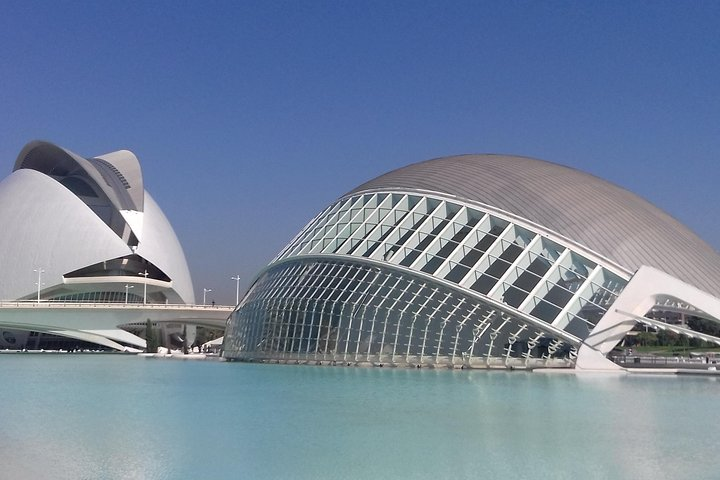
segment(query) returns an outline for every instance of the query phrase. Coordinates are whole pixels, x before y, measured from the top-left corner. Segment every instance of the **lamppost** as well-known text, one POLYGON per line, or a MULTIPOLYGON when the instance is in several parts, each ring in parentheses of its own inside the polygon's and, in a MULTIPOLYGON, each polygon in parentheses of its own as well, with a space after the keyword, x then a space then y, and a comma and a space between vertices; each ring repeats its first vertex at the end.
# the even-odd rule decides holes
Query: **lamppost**
POLYGON ((41 289, 42 285, 41 278, 41 274, 45 272, 42 268, 38 267, 38 268, 32 271, 37 272, 38 276, 37 285, 37 302, 39 305, 40 301, 41 289))
POLYGON ((143 300, 143 304, 146 304, 147 296, 147 278, 149 274, 146 269, 144 272, 143 272, 137 274, 144 277, 144 283, 143 300))
POLYGON ((125 305, 129 304, 128 303, 128 297, 129 289, 135 287, 132 285, 126 284, 125 287, 125 305))
POLYGON ((240 278, 239 273, 238 275, 231 277, 231 279, 236 281, 236 305, 239 304, 239 294, 240 288, 239 281, 240 283, 240 278))
POLYGON ((212 289, 203 288, 203 305, 206 305, 206 295, 207 293, 212 291, 212 289))

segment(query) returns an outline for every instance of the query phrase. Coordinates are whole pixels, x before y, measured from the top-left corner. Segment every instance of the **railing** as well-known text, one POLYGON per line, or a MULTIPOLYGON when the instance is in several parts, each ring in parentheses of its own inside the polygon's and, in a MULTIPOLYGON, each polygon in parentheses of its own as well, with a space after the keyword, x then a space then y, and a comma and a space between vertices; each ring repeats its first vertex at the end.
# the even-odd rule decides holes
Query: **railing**
POLYGON ((208 305, 186 304, 127 303, 121 302, 79 302, 42 300, 39 302, 36 300, 0 300, 0 308, 101 308, 122 309, 126 308, 135 309, 142 309, 193 310, 232 310, 236 306, 224 305, 208 305))
POLYGON ((706 368, 710 366, 716 365, 716 362, 720 362, 720 358, 708 356, 695 357, 671 356, 657 356, 647 355, 643 356, 635 355, 622 355, 609 357, 613 362, 624 367, 639 368, 670 367, 668 368, 706 368))
POLYGON ((242 361, 265 363, 296 364, 326 364, 346 366, 360 366, 421 368, 477 369, 531 370, 537 368, 572 368, 575 364, 569 359, 551 359, 535 358, 528 359, 513 357, 474 357, 453 361, 451 356, 441 356, 427 355, 421 360, 420 355, 398 355, 394 357, 390 354, 361 354, 356 359, 354 354, 346 356, 341 353, 309 353, 287 352, 241 352, 232 358, 242 361))

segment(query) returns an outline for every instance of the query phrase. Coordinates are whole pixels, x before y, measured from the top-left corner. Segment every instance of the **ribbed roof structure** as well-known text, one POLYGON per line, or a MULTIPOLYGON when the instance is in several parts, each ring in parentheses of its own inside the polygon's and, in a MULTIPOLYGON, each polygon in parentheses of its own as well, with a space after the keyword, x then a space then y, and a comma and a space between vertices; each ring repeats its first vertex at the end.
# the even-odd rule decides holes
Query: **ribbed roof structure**
POLYGON ((429 160, 395 170, 362 184, 347 195, 376 190, 431 191, 494 207, 540 225, 577 243, 633 272, 642 265, 652 266, 710 293, 720 296, 720 254, 681 223, 639 196, 595 176, 561 165, 524 157, 497 155, 462 155, 429 160))

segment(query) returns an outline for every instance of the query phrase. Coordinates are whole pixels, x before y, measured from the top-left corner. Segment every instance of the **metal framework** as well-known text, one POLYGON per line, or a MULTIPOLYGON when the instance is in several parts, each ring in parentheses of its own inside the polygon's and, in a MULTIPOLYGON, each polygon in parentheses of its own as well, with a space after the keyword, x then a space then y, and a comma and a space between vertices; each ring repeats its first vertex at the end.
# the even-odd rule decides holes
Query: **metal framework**
POLYGON ((259 277, 230 320, 224 349, 226 357, 251 360, 360 362, 415 365, 526 366, 535 359, 545 364, 552 358, 570 358, 628 281, 546 234, 465 203, 436 196, 405 193, 379 192, 349 196, 336 202, 309 223, 259 277))
MULTIPOLYGON (((638 319, 693 315, 720 323, 720 255, 683 225, 640 197, 591 175, 556 164, 527 158, 496 155, 469 155, 429 160, 395 170, 357 187, 314 217, 259 275, 228 321, 223 355, 230 360, 424 366, 531 368, 539 366, 572 366, 578 369, 617 369, 606 357, 638 322, 666 328, 663 324, 638 319)), ((714 342, 714 337, 702 332, 695 337, 714 342)), ((678 331, 691 336, 682 319, 678 331)))

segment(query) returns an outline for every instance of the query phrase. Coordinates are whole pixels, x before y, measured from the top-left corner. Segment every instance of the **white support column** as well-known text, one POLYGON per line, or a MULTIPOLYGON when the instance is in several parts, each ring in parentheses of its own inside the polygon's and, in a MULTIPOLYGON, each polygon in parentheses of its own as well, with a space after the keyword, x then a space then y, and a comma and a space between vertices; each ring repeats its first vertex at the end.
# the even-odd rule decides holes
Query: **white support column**
POLYGON ((475 313, 479 307, 479 304, 475 304, 469 312, 463 318, 456 326, 456 332, 453 347, 452 353, 452 357, 451 361, 454 366, 456 358, 457 347, 460 335, 460 333, 468 321, 475 313))
MULTIPOLYGON (((318 356, 320 352, 320 345, 323 329, 323 325, 325 318, 325 314, 326 308, 328 301, 323 299, 322 304, 320 311, 320 319, 318 325, 317 334, 315 340, 315 350, 314 352, 315 356, 315 360, 318 360, 318 356)), ((327 319, 328 325, 326 329, 326 340, 327 338, 327 333, 330 329, 331 315, 327 319)), ((323 354, 326 354, 325 349, 323 349, 323 354)), ((327 341, 326 344, 327 347, 327 341)))
POLYGON ((441 301, 439 305, 431 312, 427 319, 424 330, 419 362, 421 365, 424 361, 426 342, 430 324, 434 318, 441 310, 447 301, 447 299, 451 297, 451 293, 446 293, 445 297, 441 301))
POLYGON ((451 318, 454 318, 457 312, 466 301, 464 297, 459 300, 459 301, 452 309, 450 313, 442 320, 441 328, 439 333, 437 345, 435 355, 435 363, 438 364, 440 352, 444 331, 451 318))
MULTIPOLYGON (((403 298, 409 289, 415 282, 411 279, 407 284, 403 290, 397 297, 390 307, 388 307, 383 324, 383 329, 382 333, 379 353, 378 357, 378 361, 382 361, 382 357, 384 349, 386 335, 387 329, 387 323, 389 318, 391 314, 395 309, 400 299, 403 298)), ((398 276, 398 279, 393 288, 394 291, 400 283, 400 282, 404 280, 402 276, 398 276)), ((399 325, 399 318, 398 323, 399 325)))
MULTIPOLYGON (((369 360, 370 352, 374 330, 377 313, 379 307, 385 300, 384 298, 380 300, 380 305, 375 305, 373 315, 371 320, 371 325, 370 336, 368 340, 368 349, 366 353, 366 359, 369 360)), ((366 310, 367 312, 367 305, 364 305, 365 309, 361 318, 360 327, 358 333, 358 340, 356 344, 355 361, 358 361, 359 352, 362 335, 362 331, 366 310)), ((392 275, 387 274, 385 277, 381 285, 377 288, 376 292, 379 294, 392 277, 392 275)), ((378 271, 375 278, 380 275, 378 271)))
MULTIPOLYGON (((294 320, 292 336, 291 346, 288 353, 296 354, 295 349, 296 342, 298 339, 298 328, 300 319, 303 315, 305 309, 303 307, 303 301, 307 306, 308 300, 299 295, 297 303, 297 308, 293 310, 294 320)), ((298 346, 298 354, 299 352, 299 344, 298 346)))
POLYGON ((513 351, 514 344, 516 343, 520 334, 527 328, 527 323, 520 326, 517 332, 511 335, 508 339, 508 343, 509 343, 508 347, 506 351, 505 365, 509 367, 509 359, 513 351))
POLYGON ((554 339, 550 344, 548 347, 548 353, 545 357, 546 361, 546 365, 557 351, 562 345, 564 343, 563 341, 558 339, 554 339))
POLYGON ((46 271, 40 267, 37 268, 32 271, 37 272, 37 303, 39 304, 41 299, 42 281, 42 274, 46 271))
POLYGON ((345 311, 347 307, 348 303, 344 302, 341 307, 339 315, 338 324, 336 330, 335 347, 333 350, 333 360, 334 362, 338 360, 339 351, 340 345, 340 338, 342 331, 342 321, 345 315, 345 311))
POLYGON ((542 338, 543 334, 542 332, 536 332, 536 336, 528 341, 528 351, 524 354, 525 360, 525 366, 527 367, 529 363, 530 358, 532 357, 531 352, 539 343, 540 338, 542 338))
POLYGON ((490 343, 487 350, 486 357, 486 365, 490 367, 490 361, 491 355, 495 340, 499 335, 501 331, 510 320, 510 319, 505 316, 501 314, 502 321, 501 325, 491 331, 490 336, 490 343))
MULTIPOLYGON (((308 356, 310 352, 310 338, 315 321, 316 315, 316 311, 318 303, 318 299, 308 299, 306 306, 306 310, 305 314, 310 313, 311 321, 308 330, 307 337, 305 336, 306 326, 306 322, 305 320, 307 316, 305 315, 303 320, 300 339, 300 347, 301 349, 303 340, 307 341, 306 342, 305 354, 308 356), (312 307, 310 310, 310 303, 312 303, 312 307)), ((317 343, 316 346, 317 349, 317 343)))
MULTIPOLYGON (((367 353, 366 361, 371 361, 371 349, 375 326, 377 319, 377 314, 380 309, 384 308, 384 304, 390 298, 386 295, 375 308, 375 311, 373 315, 373 321, 370 333, 370 341, 367 353)), ((386 309, 386 313, 385 318, 378 357, 381 358, 382 350, 384 346, 385 332, 387 321, 387 317, 394 306, 397 302, 397 298, 392 306, 386 309)), ((388 292, 393 293, 403 278, 399 275, 388 292)), ((393 275, 387 275, 386 279, 383 283, 383 287, 392 276, 393 275)), ((382 292, 382 287, 378 290, 382 292)))
POLYGON ((406 312, 411 305, 415 305, 416 300, 419 296, 422 291, 426 289, 426 285, 427 284, 423 283, 414 294, 412 299, 405 306, 400 312, 396 328, 395 337, 395 341, 393 347, 392 358, 392 362, 395 363, 396 361, 396 357, 397 347, 400 340, 400 335, 399 333, 403 318, 406 312))
POLYGON ((360 316, 360 320, 358 328, 357 337, 355 343, 354 361, 357 362, 361 343, 362 335, 362 330, 364 322, 367 312, 368 304, 363 300, 362 310, 362 314, 360 316))
POLYGON ((359 304, 366 308, 365 301, 371 288, 373 288, 374 281, 377 277, 379 270, 372 270, 368 269, 362 279, 359 283, 361 284, 366 281, 369 275, 374 275, 371 279, 367 281, 367 286, 366 286, 357 302, 353 304, 348 324, 346 341, 344 354, 343 357, 343 361, 347 361, 347 357, 353 322, 355 317, 357 314, 357 308, 359 304))
POLYGON ((488 313, 473 329, 473 339, 469 350, 468 359, 468 363, 471 363, 474 352, 475 345, 484 334, 491 325, 495 317, 496 310, 492 309, 488 313))
POLYGON ((283 325, 282 319, 285 318, 285 314, 288 310, 290 301, 289 297, 283 297, 276 299, 275 304, 279 304, 282 306, 277 307, 273 310, 266 310, 269 315, 273 316, 269 327, 269 331, 276 343, 276 347, 275 352, 279 354, 285 349, 281 349, 281 344, 283 325))
POLYGON ((413 319, 411 323, 406 353, 406 363, 409 363, 410 352, 412 341, 415 324, 417 320, 419 315, 425 310, 427 305, 437 292, 439 290, 435 287, 430 293, 423 303, 413 315, 413 319))

